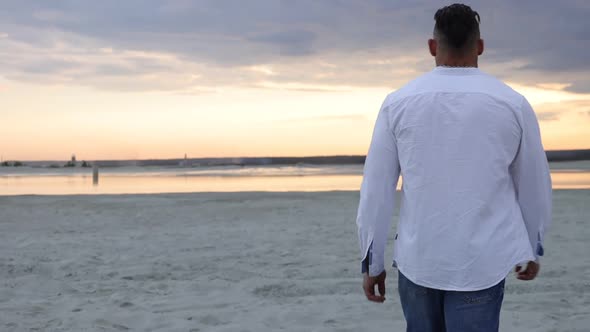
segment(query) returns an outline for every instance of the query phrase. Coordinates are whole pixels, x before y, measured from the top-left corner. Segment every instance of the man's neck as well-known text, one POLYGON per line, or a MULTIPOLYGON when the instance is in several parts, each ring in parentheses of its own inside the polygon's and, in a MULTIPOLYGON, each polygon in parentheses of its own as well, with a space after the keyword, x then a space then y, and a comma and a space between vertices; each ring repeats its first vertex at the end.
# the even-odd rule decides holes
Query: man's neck
POLYGON ((437 66, 450 67, 472 67, 477 68, 478 64, 477 59, 473 60, 474 59, 442 59, 440 60, 436 60, 436 64, 437 66))

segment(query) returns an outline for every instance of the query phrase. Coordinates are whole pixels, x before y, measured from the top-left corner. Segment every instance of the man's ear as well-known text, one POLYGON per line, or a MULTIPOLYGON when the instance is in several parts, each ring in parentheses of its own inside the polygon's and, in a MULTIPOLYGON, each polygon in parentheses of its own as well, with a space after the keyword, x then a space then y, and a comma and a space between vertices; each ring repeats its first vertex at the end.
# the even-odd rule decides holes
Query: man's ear
POLYGON ((436 56, 437 50, 437 41, 434 39, 429 39, 428 42, 429 51, 432 56, 436 56))
POLYGON ((479 39, 477 43, 478 55, 478 56, 483 54, 484 50, 484 41, 483 39, 479 39))

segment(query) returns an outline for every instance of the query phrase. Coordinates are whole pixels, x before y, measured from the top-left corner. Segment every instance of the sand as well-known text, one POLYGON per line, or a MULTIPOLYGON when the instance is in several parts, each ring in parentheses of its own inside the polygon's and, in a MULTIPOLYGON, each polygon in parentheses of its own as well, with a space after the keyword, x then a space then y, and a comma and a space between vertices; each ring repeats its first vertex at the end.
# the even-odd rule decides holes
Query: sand
MULTIPOLYGON (((317 192, 313 193, 217 193, 95 196, 28 196, 0 197, 0 331, 362 331, 403 331, 405 326, 396 290, 396 270, 389 268, 387 301, 382 305, 366 302, 361 291, 355 218, 359 192, 317 192)), ((548 235, 541 275, 533 282, 518 281, 512 275, 508 277, 500 331, 590 331, 590 190, 555 191, 554 224, 548 235)), ((391 260, 392 245, 390 241, 386 259, 391 260)))

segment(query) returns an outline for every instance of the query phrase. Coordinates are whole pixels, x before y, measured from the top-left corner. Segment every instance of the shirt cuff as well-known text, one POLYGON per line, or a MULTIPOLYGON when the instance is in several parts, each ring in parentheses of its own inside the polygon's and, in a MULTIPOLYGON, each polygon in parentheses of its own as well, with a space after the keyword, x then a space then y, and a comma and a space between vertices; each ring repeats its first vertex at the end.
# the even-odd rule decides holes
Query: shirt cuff
POLYGON ((369 273, 369 269, 371 264, 372 264, 372 242, 369 247, 368 253, 361 263, 361 273, 369 273))
POLYGON ((540 243, 538 243, 537 246, 536 255, 540 257, 540 256, 544 256, 544 249, 542 244, 540 243))
POLYGON ((539 256, 543 256, 544 254, 544 249, 541 240, 541 235, 542 234, 538 233, 537 246, 536 251, 536 255, 539 256))

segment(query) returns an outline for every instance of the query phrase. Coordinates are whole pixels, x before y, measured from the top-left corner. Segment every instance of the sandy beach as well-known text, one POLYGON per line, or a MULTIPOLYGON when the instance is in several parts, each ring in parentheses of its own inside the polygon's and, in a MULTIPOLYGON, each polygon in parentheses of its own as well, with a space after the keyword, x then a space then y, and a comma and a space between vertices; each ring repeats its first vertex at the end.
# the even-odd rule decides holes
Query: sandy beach
MULTIPOLYGON (((282 193, 257 192, 136 195, 55 196, 0 196, 0 331, 392 331, 403 331, 405 325, 397 294, 397 272, 389 267, 387 302, 382 305, 370 303, 363 298, 355 220, 358 197, 357 191, 282 193)), ((501 319, 501 331, 588 331, 590 326, 590 230, 590 190, 559 190, 554 192, 554 220, 546 242, 546 252, 538 280, 524 283, 509 275, 501 319)), ((387 249, 387 260, 391 262, 392 242, 387 249)))

